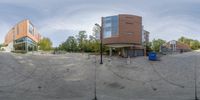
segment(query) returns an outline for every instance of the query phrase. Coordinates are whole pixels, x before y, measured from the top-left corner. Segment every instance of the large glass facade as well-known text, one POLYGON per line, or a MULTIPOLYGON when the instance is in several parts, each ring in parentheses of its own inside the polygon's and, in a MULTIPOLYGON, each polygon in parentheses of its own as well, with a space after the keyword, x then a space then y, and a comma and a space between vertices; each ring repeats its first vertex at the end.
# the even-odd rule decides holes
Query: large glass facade
POLYGON ((14 47, 16 52, 19 52, 17 51, 21 52, 36 51, 37 49, 37 43, 35 42, 31 39, 27 37, 25 37, 15 40, 15 42, 14 47))
POLYGON ((118 28, 119 22, 118 18, 119 20, 118 16, 110 16, 108 17, 104 17, 103 20, 103 38, 108 38, 113 36, 117 36, 118 34, 118 28))

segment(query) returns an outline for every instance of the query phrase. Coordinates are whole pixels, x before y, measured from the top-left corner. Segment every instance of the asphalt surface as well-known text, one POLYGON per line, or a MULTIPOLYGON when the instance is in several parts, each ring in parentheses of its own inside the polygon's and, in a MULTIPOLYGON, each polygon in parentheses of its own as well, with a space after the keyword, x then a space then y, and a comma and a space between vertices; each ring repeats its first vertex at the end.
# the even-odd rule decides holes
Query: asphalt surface
POLYGON ((200 71, 200 52, 192 52, 180 54, 164 56, 160 58, 160 61, 148 61, 148 59, 144 57, 140 57, 128 59, 115 57, 110 58, 104 56, 103 65, 99 65, 99 57, 94 55, 70 53, 62 55, 42 54, 17 54, 0 52, 0 100, 90 100, 94 99, 95 69, 96 67, 96 91, 98 100, 194 100, 194 96, 195 72, 196 70, 197 88, 197 94, 200 98, 200 77, 199 79, 200 71))

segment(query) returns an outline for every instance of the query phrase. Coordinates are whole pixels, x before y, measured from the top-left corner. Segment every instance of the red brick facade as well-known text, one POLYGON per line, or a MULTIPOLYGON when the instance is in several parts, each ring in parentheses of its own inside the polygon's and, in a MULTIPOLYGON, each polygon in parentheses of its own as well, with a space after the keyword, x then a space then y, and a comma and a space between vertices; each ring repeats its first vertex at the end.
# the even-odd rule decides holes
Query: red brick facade
MULTIPOLYGON (((111 23, 113 23, 115 25, 117 25, 117 30, 118 32, 116 33, 112 31, 113 32, 111 36, 109 35, 107 36, 108 33, 105 32, 109 32, 107 28, 109 27, 109 17, 102 18, 102 30, 101 37, 106 37, 101 40, 102 41, 104 45, 109 47, 112 48, 118 48, 119 51, 118 51, 121 56, 126 57, 144 56, 146 53, 146 52, 143 46, 143 30, 142 21, 142 17, 134 15, 121 14, 117 16, 118 20, 114 19, 115 22, 116 21, 118 21, 117 24, 114 23, 113 20, 113 19, 111 19, 111 23), (106 34, 106 36, 107 37, 103 36, 106 34), (106 25, 108 26, 103 26, 106 25), (104 30, 105 29, 107 30, 104 30)), ((109 16, 112 18, 116 18, 116 16, 109 16)), ((111 31, 113 28, 113 26, 111 26, 111 31)), ((111 50, 113 49, 109 49, 111 50)), ((111 53, 111 51, 109 52, 111 53)), ((109 54, 111 55, 113 54, 109 54)))
POLYGON ((34 34, 30 34, 28 30, 29 28, 29 24, 30 24, 32 23, 28 20, 24 20, 22 21, 16 25, 9 31, 5 37, 4 45, 8 45, 11 41, 12 43, 14 39, 15 40, 19 39, 23 37, 27 37, 26 36, 32 39, 33 41, 38 42, 39 42, 40 38, 41 40, 41 35, 39 34, 35 28, 34 29, 34 34))
MULTIPOLYGON (((142 41, 142 17, 133 15, 119 15, 119 17, 118 36, 115 36, 108 38, 103 39, 103 44, 107 45, 112 44, 130 44, 141 45, 142 41)), ((103 26, 103 23, 102 24, 103 26)))

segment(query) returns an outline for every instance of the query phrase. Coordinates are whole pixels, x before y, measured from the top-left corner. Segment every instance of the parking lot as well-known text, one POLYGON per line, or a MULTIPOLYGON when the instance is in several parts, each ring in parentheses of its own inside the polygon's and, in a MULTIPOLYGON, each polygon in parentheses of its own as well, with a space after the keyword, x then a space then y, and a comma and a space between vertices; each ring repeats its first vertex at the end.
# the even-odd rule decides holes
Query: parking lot
POLYGON ((195 70, 197 77, 197 91, 200 97, 199 89, 200 85, 199 77, 200 73, 200 52, 194 52, 185 53, 181 54, 161 56, 160 61, 150 61, 145 57, 140 57, 128 59, 124 58, 116 57, 103 57, 103 63, 101 66, 99 63, 99 56, 77 53, 69 53, 61 55, 45 54, 18 54, 0 52, 0 100, 92 100, 94 96, 95 68, 96 66, 96 80, 97 96, 98 100, 190 100, 194 99, 195 70))

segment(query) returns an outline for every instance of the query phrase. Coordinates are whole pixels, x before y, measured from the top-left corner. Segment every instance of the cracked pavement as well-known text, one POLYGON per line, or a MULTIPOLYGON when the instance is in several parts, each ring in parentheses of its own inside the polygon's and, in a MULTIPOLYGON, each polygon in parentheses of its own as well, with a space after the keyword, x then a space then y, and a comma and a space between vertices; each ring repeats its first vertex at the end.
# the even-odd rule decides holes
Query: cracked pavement
POLYGON ((92 100, 94 97, 94 71, 96 66, 97 84, 97 96, 98 100, 170 100, 190 100, 194 99, 194 70, 197 74, 197 91, 199 95, 200 79, 199 77, 200 73, 200 52, 191 52, 180 54, 173 55, 169 55, 161 57, 161 61, 148 61, 148 59, 144 57, 130 58, 130 64, 126 64, 128 59, 124 58, 114 57, 104 57, 103 62, 105 63, 102 65, 99 64, 99 57, 94 55, 83 54, 77 53, 68 53, 63 55, 41 54, 16 54, 10 53, 0 52, 0 99, 3 100, 73 100, 92 100))

